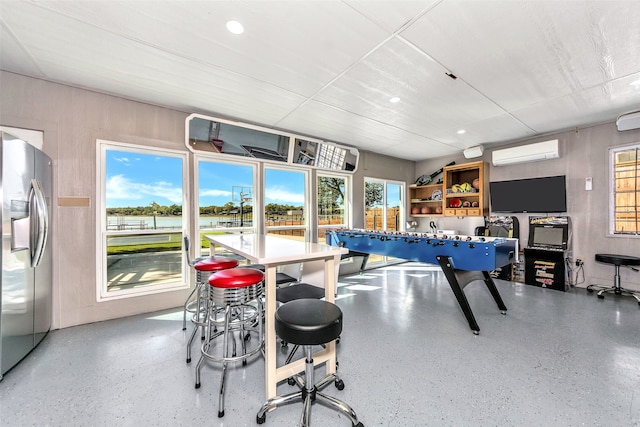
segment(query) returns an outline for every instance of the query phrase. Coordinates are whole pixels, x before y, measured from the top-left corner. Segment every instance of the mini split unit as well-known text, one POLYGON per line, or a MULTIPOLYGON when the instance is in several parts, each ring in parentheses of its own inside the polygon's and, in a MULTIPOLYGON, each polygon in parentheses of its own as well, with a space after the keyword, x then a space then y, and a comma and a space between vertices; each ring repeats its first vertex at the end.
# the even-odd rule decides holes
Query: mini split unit
POLYGON ((559 148, 558 139, 548 141, 509 148, 492 151, 492 164, 495 166, 501 166, 528 162, 545 160, 550 159, 554 159, 559 157, 559 148))
POLYGON ((640 111, 636 111, 638 112, 633 112, 621 115, 616 121, 616 124, 619 131, 623 131, 636 129, 640 129, 640 111))

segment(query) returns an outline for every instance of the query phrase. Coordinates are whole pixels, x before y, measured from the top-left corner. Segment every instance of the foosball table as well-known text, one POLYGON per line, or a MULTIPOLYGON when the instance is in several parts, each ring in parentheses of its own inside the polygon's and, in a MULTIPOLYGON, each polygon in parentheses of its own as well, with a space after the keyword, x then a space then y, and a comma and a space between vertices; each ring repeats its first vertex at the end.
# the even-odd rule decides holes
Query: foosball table
POLYGON ((439 265, 443 272, 474 334, 478 334, 480 330, 463 290, 470 283, 479 279, 483 280, 502 314, 506 314, 507 309, 489 272, 517 261, 518 239, 492 237, 380 231, 357 229, 339 229, 327 231, 326 244, 343 247, 360 252, 394 257, 409 260, 439 265))

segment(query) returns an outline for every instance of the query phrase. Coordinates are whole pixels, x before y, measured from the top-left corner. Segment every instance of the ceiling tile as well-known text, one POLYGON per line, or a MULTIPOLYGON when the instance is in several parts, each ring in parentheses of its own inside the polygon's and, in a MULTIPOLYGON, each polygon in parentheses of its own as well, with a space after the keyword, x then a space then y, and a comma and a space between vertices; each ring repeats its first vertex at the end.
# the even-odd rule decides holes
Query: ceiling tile
POLYGON ((430 8, 441 0, 422 1, 410 0, 382 1, 360 0, 345 0, 345 2, 369 18, 391 33, 398 31, 404 26, 430 8))
POLYGON ((150 3, 136 0, 100 1, 0 1, 0 68, 6 70, 181 110, 247 122, 416 160, 455 154, 477 143, 489 145, 616 119, 619 114, 640 107, 640 86, 630 85, 640 74, 640 1, 608 0, 544 1, 529 0, 463 1, 456 0, 236 1, 223 0, 190 2, 171 0, 150 3), (232 35, 223 26, 229 18, 241 21, 247 31, 241 36, 232 35), (401 99, 397 104, 387 102, 393 95, 401 99), (457 81, 445 76, 446 71, 457 75, 457 81), (462 128, 468 131, 461 136, 455 132, 462 128))
POLYGON ((451 127, 439 133, 436 132, 432 133, 432 138, 443 143, 463 149, 480 144, 490 145, 525 137, 535 136, 537 132, 527 126, 521 121, 514 117, 509 113, 504 113, 494 116, 488 117, 478 121, 465 123, 459 127, 451 127), (460 129, 464 129, 465 133, 461 135, 456 132, 460 129))
POLYGON ((616 117, 623 113, 640 110, 640 72, 579 92, 548 100, 544 102, 515 111, 514 115, 534 129, 543 129, 552 128, 556 130, 562 130, 611 121, 611 117, 616 117))
POLYGON ((640 1, 512 1, 492 2, 446 1, 437 5, 402 34, 462 79, 507 110, 522 108, 548 99, 582 90, 637 71, 640 61, 640 1))
POLYGON ((422 159, 431 156, 437 157, 460 151, 454 146, 449 146, 422 136, 411 133, 399 128, 382 124, 376 121, 322 103, 311 101, 295 111, 280 123, 280 127, 286 129, 294 129, 305 134, 312 135, 325 140, 355 146, 361 149, 384 153, 389 153, 393 152, 396 157, 414 160, 422 159), (405 148, 398 150, 398 144, 405 148))
POLYGON ((139 42, 135 42, 99 28, 69 18, 55 17, 56 27, 54 32, 34 32, 29 29, 36 27, 42 14, 33 16, 28 14, 22 17, 21 26, 15 26, 16 34, 46 72, 49 78, 115 94, 123 94, 127 97, 163 105, 170 105, 190 111, 196 110, 207 110, 226 116, 269 125, 275 122, 304 100, 301 96, 263 81, 200 63, 195 63, 190 60, 139 42), (71 39, 76 39, 72 45, 66 42, 71 39))
POLYGON ((21 74, 25 74, 37 77, 45 77, 42 71, 34 60, 27 52, 17 41, 13 34, 9 31, 0 18, 0 68, 9 71, 21 74))
POLYGON ((202 1, 198 2, 168 1, 154 2, 151 9, 148 2, 121 2, 117 8, 106 2, 58 2, 46 3, 47 8, 100 28, 105 28, 130 40, 142 42, 186 59, 249 76, 306 96, 313 94, 374 47, 388 33, 352 8, 341 2, 238 1, 202 1), (243 35, 233 35, 225 29, 226 22, 232 19, 241 22, 246 30, 243 35))
POLYGON ((444 130, 456 130, 467 125, 505 112, 462 80, 453 80, 445 74, 446 70, 416 49, 397 39, 391 39, 317 95, 314 99, 374 120, 424 136, 436 139, 435 134, 442 135, 444 130), (390 97, 399 97, 400 101, 396 103, 389 103, 390 97))

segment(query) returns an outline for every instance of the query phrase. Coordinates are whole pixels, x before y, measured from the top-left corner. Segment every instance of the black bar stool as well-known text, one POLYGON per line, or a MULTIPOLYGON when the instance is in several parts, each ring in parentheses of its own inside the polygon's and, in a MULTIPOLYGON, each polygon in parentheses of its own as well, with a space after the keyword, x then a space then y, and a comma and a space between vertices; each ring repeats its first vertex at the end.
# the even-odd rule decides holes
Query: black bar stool
MULTIPOLYGON (((287 286, 283 286, 276 289, 276 300, 281 304, 300 299, 322 299, 325 295, 324 289, 307 283, 295 283, 287 286)), ((285 362, 287 365, 292 359, 300 346, 295 344, 291 350, 285 362)), ((281 338, 281 344, 283 348, 287 346, 287 341, 281 338)))
POLYGON ((264 403, 257 415, 257 424, 263 424, 266 420, 266 413, 280 406, 298 401, 303 401, 303 410, 300 420, 300 425, 306 427, 310 425, 311 408, 313 403, 319 402, 346 415, 354 427, 363 427, 362 423, 358 421, 355 411, 347 404, 333 397, 324 394, 318 391, 333 381, 339 390, 344 389, 344 383, 335 373, 329 374, 314 384, 314 366, 312 350, 314 346, 328 343, 338 338, 342 330, 342 312, 337 305, 323 300, 313 299, 299 299, 285 303, 278 308, 275 315, 275 329, 278 336, 290 343, 303 346, 306 356, 304 379, 300 374, 293 377, 300 390, 286 395, 273 398, 264 403))
POLYGON ((621 266, 627 267, 637 272, 639 270, 633 266, 640 266, 640 257, 629 256, 625 255, 605 254, 595 254, 595 261, 615 265, 614 286, 608 287, 597 285, 589 285, 586 290, 591 293, 595 290, 599 289, 597 296, 602 299, 605 293, 612 293, 623 296, 633 296, 640 306, 640 292, 633 291, 626 289, 621 286, 620 271, 621 266))

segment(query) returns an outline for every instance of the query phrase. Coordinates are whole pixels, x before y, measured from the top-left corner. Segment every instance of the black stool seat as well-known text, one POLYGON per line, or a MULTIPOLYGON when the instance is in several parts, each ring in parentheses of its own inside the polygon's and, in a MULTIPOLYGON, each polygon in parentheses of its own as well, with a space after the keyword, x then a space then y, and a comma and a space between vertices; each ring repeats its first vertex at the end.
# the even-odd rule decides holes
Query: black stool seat
POLYGON ((318 299, 298 299, 286 303, 279 307, 275 315, 275 330, 280 338, 293 344, 302 345, 321 345, 337 339, 342 331, 342 312, 337 305, 318 299))
POLYGON ((634 266, 640 266, 640 257, 615 254, 595 254, 595 260, 599 262, 614 265, 615 269, 613 285, 609 287, 593 284, 586 287, 587 291, 591 294, 594 290, 598 290, 597 295, 598 298, 603 299, 606 293, 611 293, 621 296, 631 296, 640 304, 640 292, 626 289, 621 286, 621 282, 620 267, 626 267, 636 272, 640 271, 634 266))
MULTIPOLYGON (((294 282, 297 280, 295 278, 285 273, 281 272, 276 272, 276 285, 279 285, 294 282)), ((243 266, 245 268, 252 268, 257 269, 263 272, 267 272, 265 266, 261 264, 251 264, 243 266)))
POLYGON ((625 255, 605 254, 595 254, 595 260, 599 262, 617 265, 620 266, 625 266, 640 265, 640 257, 630 256, 625 255))
POLYGON ((325 289, 306 283, 298 283, 276 289, 276 298, 279 303, 286 303, 294 300, 303 299, 322 299, 325 295, 325 289))

